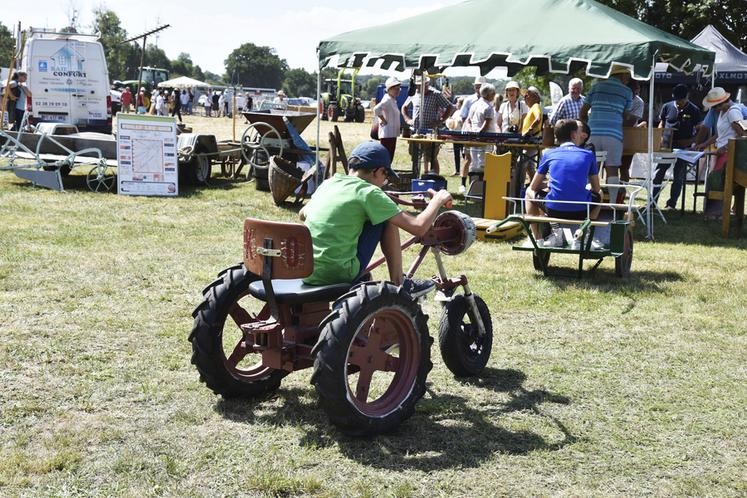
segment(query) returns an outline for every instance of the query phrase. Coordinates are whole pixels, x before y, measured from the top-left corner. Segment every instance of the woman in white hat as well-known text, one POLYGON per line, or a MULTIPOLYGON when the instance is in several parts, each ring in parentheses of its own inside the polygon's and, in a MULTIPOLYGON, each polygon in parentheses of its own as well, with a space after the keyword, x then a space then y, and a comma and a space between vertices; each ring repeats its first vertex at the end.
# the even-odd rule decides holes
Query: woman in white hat
POLYGON ((505 133, 519 133, 524 119, 529 110, 527 104, 520 98, 520 85, 514 81, 510 81, 505 88, 505 96, 506 100, 502 103, 497 114, 497 126, 500 132, 505 133))
POLYGON ((396 149, 396 142, 400 132, 400 112, 397 101, 401 88, 401 83, 396 77, 389 77, 385 83, 386 92, 381 101, 373 109, 375 117, 378 121, 378 138, 380 142, 388 151, 392 160, 396 149))
MULTIPOLYGON (((727 148, 729 139, 741 137, 744 133, 739 123, 743 118, 740 107, 730 100, 730 93, 719 87, 713 87, 702 101, 705 110, 712 109, 718 113, 717 126, 717 134, 700 146, 704 148, 715 142, 717 149, 716 162, 711 172, 718 172, 723 169, 728 159, 727 148)), ((706 219, 715 219, 720 216, 722 201, 708 200, 706 208, 706 219)))

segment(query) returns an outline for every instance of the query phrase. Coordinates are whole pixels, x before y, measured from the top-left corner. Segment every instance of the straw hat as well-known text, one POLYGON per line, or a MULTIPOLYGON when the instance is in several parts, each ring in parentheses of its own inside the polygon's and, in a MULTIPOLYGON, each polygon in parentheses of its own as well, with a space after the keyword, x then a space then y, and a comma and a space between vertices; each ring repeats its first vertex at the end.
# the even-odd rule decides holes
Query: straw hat
POLYGON ((480 76, 476 77, 473 83, 473 85, 482 85, 487 83, 487 78, 483 76, 480 76))
POLYGON ((285 93, 282 89, 277 92, 277 96, 281 96, 285 97, 286 95, 285 93))
POLYGON ((515 81, 509 81, 506 85, 504 90, 507 91, 510 89, 514 89, 519 90, 521 89, 519 84, 515 81))
POLYGON ((415 79, 416 86, 417 85, 421 85, 423 81, 423 77, 425 77, 425 82, 426 84, 430 84, 430 75, 426 72, 425 72, 421 75, 417 75, 415 79))
POLYGON ((715 87, 711 89, 703 100, 703 107, 707 110, 713 107, 726 101, 730 98, 730 93, 725 91, 722 87, 715 87))
POLYGON ((613 65, 610 72, 610 76, 612 76, 620 74, 630 74, 630 69, 624 66, 619 65, 615 64, 616 65, 613 65))
POLYGON ((395 77, 388 77, 385 83, 385 87, 387 91, 393 87, 397 86, 401 86, 401 82, 395 77))

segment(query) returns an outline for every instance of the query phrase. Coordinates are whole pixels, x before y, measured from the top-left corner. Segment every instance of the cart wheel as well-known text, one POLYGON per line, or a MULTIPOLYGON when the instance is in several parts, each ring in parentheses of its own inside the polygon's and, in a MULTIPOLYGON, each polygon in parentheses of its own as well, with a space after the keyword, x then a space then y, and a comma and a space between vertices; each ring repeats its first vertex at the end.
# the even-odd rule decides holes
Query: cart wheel
POLYGON ((339 118, 340 114, 340 108, 335 104, 330 104, 328 107, 327 112, 327 116, 329 121, 337 122, 339 118))
POLYGON ((100 162, 89 171, 86 177, 86 182, 89 189, 94 192, 106 192, 111 190, 114 185, 116 176, 113 168, 109 166, 104 162, 100 162))
POLYGON ((331 422, 347 434, 360 436, 377 434, 394 428, 413 414, 415 405, 424 394, 426 377, 431 368, 430 353, 432 338, 428 335, 427 320, 419 307, 404 290, 388 282, 364 282, 338 300, 332 313, 324 321, 320 337, 315 349, 314 373, 312 379, 321 400, 321 405, 328 415, 331 422))
POLYGON ((356 123, 361 123, 365 122, 365 110, 362 105, 357 105, 355 108, 355 115, 354 119, 356 123))
POLYGON ((463 295, 458 295, 450 302, 445 305, 439 326, 439 342, 441 355, 447 367, 456 377, 473 376, 480 374, 485 367, 491 354, 493 333, 491 316, 486 304, 478 295, 473 294, 485 329, 485 336, 479 336, 477 323, 472 314, 467 298, 463 295))
POLYGON ((194 155, 190 161, 186 163, 179 163, 179 171, 184 182, 192 185, 207 184, 210 178, 212 167, 211 161, 209 157, 201 154, 194 155))
POLYGON ((542 251, 534 250, 532 254, 533 265, 535 270, 544 272, 549 264, 550 254, 552 254, 548 251, 542 251))
POLYGON ((259 303, 248 297, 248 285, 259 277, 247 271, 242 263, 224 270, 217 279, 203 291, 203 300, 193 312, 194 320, 192 332, 189 337, 193 351, 191 360, 198 370, 201 379, 213 392, 226 398, 239 397, 254 397, 276 390, 287 372, 263 366, 261 355, 248 350, 243 340, 243 335, 239 328, 241 324, 252 322, 265 316, 254 317, 250 313, 251 306, 258 307, 259 303))
POLYGON ((257 122, 249 125, 242 135, 241 144, 241 152, 246 163, 252 166, 268 166, 270 156, 275 155, 282 156, 284 149, 282 137, 277 129, 268 123, 262 122, 257 122), (273 153, 270 153, 268 148, 272 148, 273 153))
POLYGON ((633 235, 632 230, 628 229, 625 233, 623 250, 623 254, 615 258, 615 272, 618 277, 624 278, 628 278, 631 273, 633 254, 633 235))

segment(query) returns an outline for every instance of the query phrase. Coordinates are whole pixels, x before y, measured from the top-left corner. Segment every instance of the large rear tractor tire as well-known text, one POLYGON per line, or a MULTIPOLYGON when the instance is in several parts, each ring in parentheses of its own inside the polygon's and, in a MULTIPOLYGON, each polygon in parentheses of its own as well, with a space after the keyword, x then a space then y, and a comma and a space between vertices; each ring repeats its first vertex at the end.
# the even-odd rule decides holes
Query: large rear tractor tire
POLYGON ((476 293, 474 297, 485 329, 485 334, 480 336, 476 319, 473 315, 466 297, 460 294, 444 306, 439 326, 439 342, 441 355, 447 367, 457 377, 477 376, 484 370, 490 357, 492 346, 493 333, 491 316, 486 304, 476 293))
POLYGON ((333 424, 346 434, 357 436, 375 435, 393 429, 412 415, 417 402, 424 395, 426 378, 431 369, 430 348, 433 341, 428 333, 427 319, 420 308, 404 290, 388 282, 365 282, 338 299, 331 314, 322 322, 320 339, 314 349, 315 354, 314 371, 312 378, 320 398, 320 404, 333 424))
POLYGON ((193 349, 192 360, 200 375, 200 379, 215 393, 227 398, 241 397, 246 398, 256 397, 276 390, 287 372, 262 366, 261 355, 254 353, 245 347, 240 331, 230 329, 255 320, 242 305, 241 300, 247 296, 249 284, 260 278, 247 271, 242 263, 226 269, 203 292, 203 300, 193 313, 194 319, 193 329, 189 337, 193 349), (229 335, 233 338, 230 342, 225 338, 229 335))

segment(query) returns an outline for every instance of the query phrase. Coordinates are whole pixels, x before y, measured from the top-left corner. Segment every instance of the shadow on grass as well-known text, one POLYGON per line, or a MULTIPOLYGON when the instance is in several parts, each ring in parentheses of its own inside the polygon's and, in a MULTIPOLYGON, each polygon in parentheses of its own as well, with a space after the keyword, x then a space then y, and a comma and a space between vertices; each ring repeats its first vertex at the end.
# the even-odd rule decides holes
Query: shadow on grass
POLYGON ((428 471, 453 468, 476 467, 496 454, 524 455, 537 450, 554 451, 576 441, 561 421, 542 412, 539 406, 545 403, 569 404, 570 400, 566 397, 543 390, 529 390, 522 386, 527 377, 521 371, 488 369, 479 378, 460 380, 462 384, 493 391, 509 398, 506 402, 497 401, 487 406, 478 404, 461 396, 435 393, 431 390, 417 405, 415 415, 392 432, 372 438, 353 438, 345 436, 330 425, 320 406, 302 389, 282 389, 276 393, 277 402, 269 410, 263 401, 218 401, 216 411, 230 420, 247 423, 266 423, 278 425, 293 425, 305 431, 300 442, 303 447, 317 448, 337 446, 342 454, 358 463, 373 467, 400 470, 404 468, 428 471), (559 435, 551 442, 532 430, 511 430, 501 425, 500 418, 515 412, 524 412, 530 419, 522 418, 521 426, 529 423, 542 428, 545 433, 549 423, 559 435))
POLYGON ((729 239, 721 237, 722 221, 705 221, 703 213, 693 213, 689 211, 683 214, 678 211, 674 213, 666 213, 668 224, 663 224, 659 218, 655 226, 654 236, 657 242, 676 244, 731 248, 747 249, 747 229, 743 228, 740 234, 736 228, 736 218, 732 215, 732 225, 729 239))
MULTIPOLYGON (((618 278, 612 269, 598 268, 592 273, 585 270, 582 278, 578 280, 576 267, 560 267, 550 266, 548 277, 540 274, 535 275, 536 279, 547 280, 560 290, 565 290, 571 288, 591 288, 603 292, 619 293, 627 290, 639 292, 656 292, 660 293, 667 292, 663 284, 683 281, 684 277, 681 273, 673 271, 638 271, 632 270, 631 276, 626 279, 618 278)), ((594 265, 592 261, 588 266, 594 265)))

